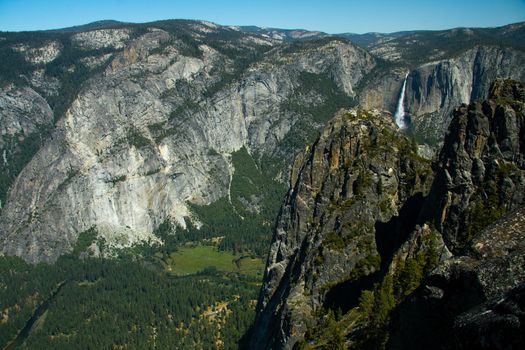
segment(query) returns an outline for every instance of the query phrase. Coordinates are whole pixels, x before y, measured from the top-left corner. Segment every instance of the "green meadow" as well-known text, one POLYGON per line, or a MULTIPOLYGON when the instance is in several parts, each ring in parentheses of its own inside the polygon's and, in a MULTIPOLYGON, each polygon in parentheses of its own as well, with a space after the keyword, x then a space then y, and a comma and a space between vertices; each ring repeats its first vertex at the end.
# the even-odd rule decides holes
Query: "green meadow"
POLYGON ((167 271, 180 276, 193 274, 206 269, 214 268, 219 271, 237 273, 253 277, 262 277, 264 265, 262 259, 239 254, 234 254, 230 252, 217 250, 217 246, 201 245, 187 245, 170 254, 169 258, 165 260, 165 267, 167 271))

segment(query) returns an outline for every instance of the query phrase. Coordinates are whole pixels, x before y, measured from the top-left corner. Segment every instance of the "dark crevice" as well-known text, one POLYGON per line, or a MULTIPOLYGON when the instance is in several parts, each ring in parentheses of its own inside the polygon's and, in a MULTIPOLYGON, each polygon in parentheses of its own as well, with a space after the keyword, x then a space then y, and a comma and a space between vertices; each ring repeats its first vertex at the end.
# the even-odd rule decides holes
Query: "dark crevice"
POLYGON ((375 225, 375 238, 378 252, 381 258, 381 271, 387 269, 391 262, 394 254, 407 239, 410 233, 414 230, 417 223, 419 214, 426 198, 420 193, 418 193, 407 199, 403 206, 399 211, 399 216, 394 216, 387 223, 377 221, 375 225))
POLYGON ((520 136, 519 140, 520 146, 520 152, 521 154, 525 154, 525 126, 520 129, 520 136))
POLYGON ((333 310, 341 310, 343 314, 358 306, 360 296, 363 290, 369 290, 373 288, 374 284, 380 282, 383 274, 379 271, 362 277, 356 280, 351 280, 340 283, 330 289, 325 298, 324 305, 325 308, 333 310))
POLYGON ((371 274, 355 279, 342 282, 334 286, 327 292, 323 306, 328 309, 335 310, 340 309, 344 314, 358 305, 360 296, 363 290, 371 290, 375 284, 381 281, 385 275, 395 253, 407 239, 410 233, 414 230, 418 220, 417 220, 425 199, 422 193, 418 193, 408 199, 399 211, 399 216, 392 217, 387 223, 377 221, 375 225, 375 238, 378 252, 381 258, 381 269, 371 274))
POLYGON ((47 311, 50 304, 61 290, 67 282, 62 280, 55 288, 51 293, 49 297, 42 302, 35 310, 23 328, 18 333, 14 340, 7 344, 4 350, 12 350, 17 348, 22 345, 25 341, 31 334, 32 331, 35 324, 46 311, 47 311))
POLYGON ((438 276, 431 276, 426 282, 427 287, 420 287, 411 297, 400 304, 394 311, 392 315, 391 330, 393 334, 389 348, 410 350, 423 349, 436 350, 456 348, 454 344, 459 338, 451 337, 454 329, 454 321, 457 316, 481 304, 486 301, 481 284, 476 274, 470 271, 453 272, 449 281, 438 276), (441 291, 442 295, 438 298, 431 293, 429 287, 441 291))

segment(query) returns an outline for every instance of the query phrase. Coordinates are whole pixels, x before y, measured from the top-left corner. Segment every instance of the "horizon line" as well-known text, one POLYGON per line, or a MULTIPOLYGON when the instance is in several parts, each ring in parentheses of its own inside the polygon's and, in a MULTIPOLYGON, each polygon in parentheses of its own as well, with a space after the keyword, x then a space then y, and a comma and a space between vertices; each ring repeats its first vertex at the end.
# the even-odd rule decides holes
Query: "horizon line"
MULTIPOLYGON (((486 27, 478 26, 471 27, 467 26, 450 27, 439 29, 407 29, 389 32, 374 31, 362 32, 354 32, 348 31, 333 33, 313 29, 295 28, 289 28, 266 26, 250 25, 222 24, 208 20, 200 19, 178 18, 169 18, 151 21, 141 22, 135 22, 123 21, 112 19, 103 19, 81 24, 64 27, 32 30, 0 30, 0 33, 14 33, 37 32, 43 32, 60 31, 80 27, 87 26, 98 23, 107 22, 115 22, 115 26, 120 25, 140 25, 151 24, 163 21, 179 21, 202 22, 212 23, 212 24, 227 28, 230 27, 253 27, 263 29, 268 29, 292 31, 296 31, 317 32, 330 35, 347 34, 365 35, 368 34, 388 34, 408 32, 434 32, 458 29, 494 29, 521 24, 525 24, 525 21, 512 22, 507 24, 486 27)), ((96 30, 98 29, 88 29, 85 31, 96 30)), ((107 26, 110 28, 111 24, 107 26)))

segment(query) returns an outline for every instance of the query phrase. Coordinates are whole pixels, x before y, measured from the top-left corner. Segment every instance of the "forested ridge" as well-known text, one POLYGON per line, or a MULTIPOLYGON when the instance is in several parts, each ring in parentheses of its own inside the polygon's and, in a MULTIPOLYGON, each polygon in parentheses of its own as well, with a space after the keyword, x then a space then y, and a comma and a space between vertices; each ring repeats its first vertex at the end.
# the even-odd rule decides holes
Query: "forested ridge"
POLYGON ((57 286, 64 283, 57 294, 49 301, 48 308, 33 326, 21 349, 173 349, 216 348, 233 349, 238 348, 238 342, 252 320, 254 313, 253 307, 260 279, 235 273, 225 273, 209 268, 192 275, 177 277, 167 272, 150 259, 125 257, 114 259, 89 258, 81 260, 73 256, 64 256, 54 265, 41 264, 36 266, 30 266, 18 258, 0 257, 0 343, 3 348, 14 339, 40 304, 47 300, 57 286))

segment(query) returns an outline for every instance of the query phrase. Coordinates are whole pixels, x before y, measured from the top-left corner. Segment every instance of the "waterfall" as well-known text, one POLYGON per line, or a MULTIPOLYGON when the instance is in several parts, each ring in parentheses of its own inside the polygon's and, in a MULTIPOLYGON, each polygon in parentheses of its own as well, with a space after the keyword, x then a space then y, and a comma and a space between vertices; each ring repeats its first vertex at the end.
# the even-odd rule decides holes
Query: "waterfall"
POLYGON ((397 124, 399 128, 403 129, 407 127, 406 126, 404 118, 405 114, 404 103, 405 92, 408 73, 405 76, 402 87, 395 114, 394 116, 396 124, 397 124))

